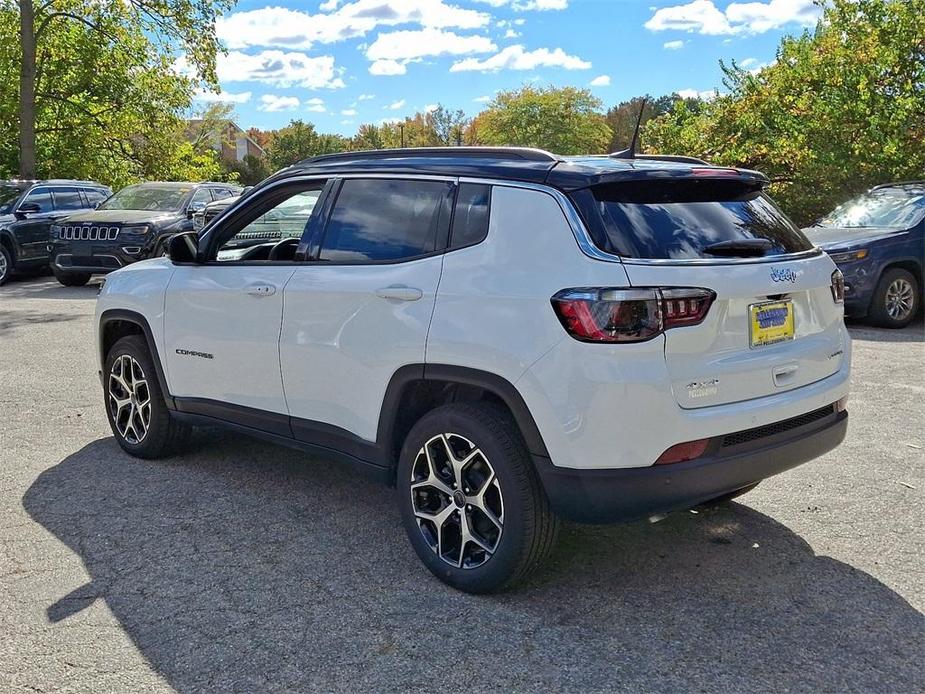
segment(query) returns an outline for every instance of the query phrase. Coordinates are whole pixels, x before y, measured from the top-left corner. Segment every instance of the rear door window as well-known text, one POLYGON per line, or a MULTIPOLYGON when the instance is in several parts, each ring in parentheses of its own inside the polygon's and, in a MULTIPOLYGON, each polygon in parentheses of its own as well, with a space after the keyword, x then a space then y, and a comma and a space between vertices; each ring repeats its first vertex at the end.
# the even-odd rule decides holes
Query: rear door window
POLYGON ((90 207, 94 207, 99 204, 108 197, 108 193, 99 189, 91 188, 84 188, 83 192, 90 207))
POLYGON ((674 179, 659 181, 636 181, 598 185, 572 194, 588 223, 596 244, 605 250, 625 257, 647 259, 714 259, 718 256, 704 251, 711 245, 730 241, 765 239, 772 244, 763 255, 774 256, 809 250, 813 247, 806 237, 754 182, 744 180, 690 179, 674 179))
POLYGON ((76 210, 84 208, 83 200, 77 188, 73 187, 62 187, 53 189, 53 196, 55 209, 61 211, 76 210))
POLYGON ((319 260, 352 263, 401 261, 436 251, 438 238, 445 240, 445 230, 449 222, 449 209, 453 186, 450 182, 437 181, 371 179, 349 179, 344 181, 325 229, 319 260))

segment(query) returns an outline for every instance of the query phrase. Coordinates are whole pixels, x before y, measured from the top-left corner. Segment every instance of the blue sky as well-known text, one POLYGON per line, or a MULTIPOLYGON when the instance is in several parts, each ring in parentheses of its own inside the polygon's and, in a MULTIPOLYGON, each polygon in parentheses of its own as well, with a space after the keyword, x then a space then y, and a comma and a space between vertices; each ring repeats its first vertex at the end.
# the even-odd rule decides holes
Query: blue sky
POLYGON ((438 103, 474 115, 497 90, 515 88, 527 82, 588 87, 608 106, 642 93, 707 92, 722 86, 718 61, 734 59, 752 70, 772 60, 780 37, 813 25, 819 13, 811 0, 514 0, 310 0, 306 2, 241 0, 233 12, 220 19, 216 30, 229 51, 218 63, 222 94, 201 94, 199 100, 220 99, 234 103, 237 121, 243 127, 278 128, 296 118, 314 122, 320 131, 353 134, 361 122, 377 123, 422 111, 438 103))

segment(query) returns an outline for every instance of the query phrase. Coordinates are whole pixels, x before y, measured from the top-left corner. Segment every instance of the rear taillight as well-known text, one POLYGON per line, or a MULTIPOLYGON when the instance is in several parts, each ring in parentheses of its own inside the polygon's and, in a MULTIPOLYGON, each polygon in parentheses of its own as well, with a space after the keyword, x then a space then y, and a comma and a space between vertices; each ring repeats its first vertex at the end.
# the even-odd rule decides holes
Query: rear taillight
POLYGON ((840 270, 836 269, 831 276, 831 290, 834 302, 837 304, 844 304, 845 288, 844 274, 840 270))
POLYGON ((641 342, 652 338, 671 328, 700 324, 704 319, 716 295, 712 290, 697 288, 642 288, 636 289, 576 288, 559 291, 551 300, 555 312, 567 332, 577 340, 589 342, 614 343, 641 342))

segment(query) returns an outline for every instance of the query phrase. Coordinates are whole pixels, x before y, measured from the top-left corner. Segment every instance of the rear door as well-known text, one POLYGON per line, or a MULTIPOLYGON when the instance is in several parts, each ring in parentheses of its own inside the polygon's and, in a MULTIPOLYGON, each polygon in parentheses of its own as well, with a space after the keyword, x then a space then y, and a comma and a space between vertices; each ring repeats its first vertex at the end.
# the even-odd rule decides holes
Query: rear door
POLYGON ((847 341, 842 308, 833 298, 832 275, 836 267, 826 255, 818 253, 786 216, 755 185, 726 179, 690 181, 689 185, 676 181, 649 183, 621 191, 616 188, 595 191, 597 204, 614 246, 620 246, 630 283, 639 287, 695 287, 713 290, 717 295, 704 321, 698 325, 672 328, 665 333, 665 358, 675 397, 681 407, 691 409, 738 402, 792 390, 820 380, 836 372, 845 358, 847 341))
POLYGON ((311 263, 298 267, 285 289, 285 308, 280 344, 281 364, 294 435, 305 440, 317 440, 319 432, 344 431, 368 441, 375 441, 380 409, 388 382, 401 365, 423 363, 426 338, 433 310, 455 185, 451 179, 425 179, 350 178, 343 180, 321 238, 312 242, 311 263))

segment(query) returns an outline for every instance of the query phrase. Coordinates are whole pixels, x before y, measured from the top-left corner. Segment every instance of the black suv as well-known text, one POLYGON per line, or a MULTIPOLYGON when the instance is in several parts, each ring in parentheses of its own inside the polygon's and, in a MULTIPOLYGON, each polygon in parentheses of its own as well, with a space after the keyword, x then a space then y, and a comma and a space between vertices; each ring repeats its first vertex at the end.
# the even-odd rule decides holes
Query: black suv
POLYGON ((6 282, 14 270, 40 267, 47 264, 49 259, 48 248, 52 223, 66 216, 82 210, 91 210, 112 193, 110 189, 96 182, 55 179, 38 181, 14 180, 0 182, 0 286, 6 282))
POLYGON ((66 217, 53 228, 51 245, 52 269, 59 282, 67 287, 87 284, 92 274, 106 273, 137 261, 164 254, 168 240, 175 234, 193 229, 192 217, 210 202, 240 194, 241 187, 228 183, 150 182, 125 187, 94 210, 66 217))

